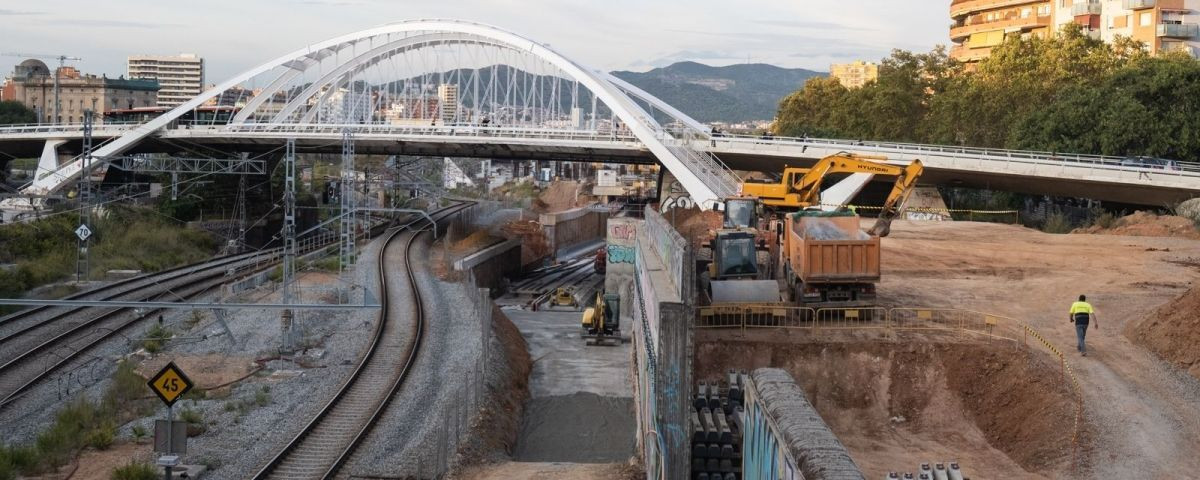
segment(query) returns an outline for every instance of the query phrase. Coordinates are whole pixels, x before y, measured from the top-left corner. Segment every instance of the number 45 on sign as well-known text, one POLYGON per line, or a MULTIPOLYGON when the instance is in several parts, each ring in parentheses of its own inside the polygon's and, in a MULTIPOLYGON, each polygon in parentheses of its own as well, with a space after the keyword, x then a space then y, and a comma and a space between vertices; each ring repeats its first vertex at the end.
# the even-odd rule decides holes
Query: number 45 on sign
POLYGON ((169 407, 190 390, 193 386, 192 381, 171 361, 149 380, 148 385, 163 402, 169 407))

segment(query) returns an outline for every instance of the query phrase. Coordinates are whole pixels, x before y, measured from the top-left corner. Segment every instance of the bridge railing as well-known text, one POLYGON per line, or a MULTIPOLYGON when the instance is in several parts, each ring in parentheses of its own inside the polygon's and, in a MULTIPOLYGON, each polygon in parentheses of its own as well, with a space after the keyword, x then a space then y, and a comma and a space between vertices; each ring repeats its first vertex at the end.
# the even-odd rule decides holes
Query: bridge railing
POLYGON ((711 138, 712 147, 720 143, 743 144, 752 144, 759 148, 774 146, 779 147, 802 147, 827 148, 877 152, 882 153, 927 154, 973 158, 982 160, 1009 161, 1049 164, 1077 164, 1107 169, 1189 176, 1200 173, 1200 163, 1175 161, 1168 165, 1149 165, 1141 159, 1112 156, 1023 150, 995 149, 895 142, 880 142, 804 137, 765 137, 759 136, 722 134, 711 138))
POLYGON ((216 126, 196 127, 181 126, 181 129, 210 129, 228 132, 287 134, 340 134, 344 129, 350 128, 355 135, 390 135, 498 138, 526 138, 537 139, 603 141, 623 143, 635 143, 639 141, 630 133, 621 132, 605 133, 592 130, 583 130, 544 128, 497 127, 474 125, 433 125, 429 126, 370 124, 262 124, 247 123, 216 126))

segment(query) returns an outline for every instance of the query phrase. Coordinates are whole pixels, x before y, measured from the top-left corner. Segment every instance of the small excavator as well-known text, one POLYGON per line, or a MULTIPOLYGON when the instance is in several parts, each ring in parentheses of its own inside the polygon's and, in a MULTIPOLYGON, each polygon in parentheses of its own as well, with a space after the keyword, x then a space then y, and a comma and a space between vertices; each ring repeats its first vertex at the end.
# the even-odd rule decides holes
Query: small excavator
POLYGON ((581 337, 585 339, 586 345, 609 345, 609 341, 614 341, 618 345, 622 342, 620 334, 620 297, 616 294, 597 292, 594 305, 585 309, 582 315, 582 332, 581 337))
POLYGON ((820 205, 821 185, 827 175, 839 173, 863 173, 875 175, 888 175, 898 177, 884 204, 877 220, 868 233, 885 238, 890 232, 890 226, 923 172, 923 164, 917 159, 903 167, 881 162, 887 157, 858 155, 842 152, 819 160, 812 168, 785 167, 781 181, 769 183, 748 182, 742 183, 742 194, 757 198, 765 205, 788 211, 795 211, 820 205))

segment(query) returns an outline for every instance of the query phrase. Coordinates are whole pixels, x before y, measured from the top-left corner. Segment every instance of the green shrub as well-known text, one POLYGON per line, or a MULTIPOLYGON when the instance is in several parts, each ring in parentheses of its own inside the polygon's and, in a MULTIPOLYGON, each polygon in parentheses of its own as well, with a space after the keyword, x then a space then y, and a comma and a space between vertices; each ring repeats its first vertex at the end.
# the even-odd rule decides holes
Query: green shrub
POLYGON ((1094 218, 1093 225, 1097 226, 1103 229, 1110 229, 1116 226, 1119 217, 1110 212, 1105 212, 1094 218))
POLYGON ((159 324, 155 324, 146 333, 142 343, 144 349, 150 353, 157 353, 161 351, 166 343, 172 336, 171 330, 159 324))
POLYGON ((135 441, 135 442, 139 442, 148 436, 146 428, 140 425, 135 425, 131 427, 131 433, 135 441))
POLYGON ((184 408, 180 413, 180 420, 190 424, 199 424, 203 423, 203 417, 201 413, 197 410, 188 408, 184 408))
POLYGON ((186 408, 180 412, 180 420, 187 423, 187 435, 190 437, 201 435, 208 429, 204 422, 203 416, 200 411, 194 409, 186 408))
POLYGON ((1062 234, 1069 233, 1073 228, 1069 218, 1061 212, 1054 212, 1047 215, 1041 229, 1043 232, 1055 234, 1062 234))
POLYGON ((15 445, 6 447, 0 445, 0 480, 4 480, 15 479, 18 474, 29 476, 36 473, 39 462, 39 455, 35 448, 28 446, 23 446, 15 445))
POLYGON ((112 424, 99 427, 89 432, 85 438, 86 445, 98 450, 105 450, 112 445, 115 435, 115 428, 112 424))
POLYGON ((268 405, 271 401, 271 395, 265 390, 260 390, 255 394, 254 401, 255 404, 261 407, 268 405))
POLYGON ((157 468, 147 463, 141 462, 132 462, 123 466, 114 468, 110 478, 113 480, 158 480, 162 474, 157 468))

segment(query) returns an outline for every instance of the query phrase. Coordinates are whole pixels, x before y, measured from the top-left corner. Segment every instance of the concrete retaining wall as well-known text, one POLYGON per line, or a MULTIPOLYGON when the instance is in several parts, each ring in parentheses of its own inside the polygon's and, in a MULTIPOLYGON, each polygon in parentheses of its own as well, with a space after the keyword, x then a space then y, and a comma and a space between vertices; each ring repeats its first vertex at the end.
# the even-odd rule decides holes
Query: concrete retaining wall
POLYGON ((471 273, 478 287, 490 289, 493 298, 503 294, 505 289, 504 276, 520 271, 521 265, 521 242, 515 238, 488 247, 454 262, 454 270, 459 271, 466 271, 471 273))
POLYGON ((743 480, 772 480, 781 479, 864 480, 863 475, 846 450, 808 400, 804 392, 785 370, 763 367, 752 372, 746 388, 746 416, 743 437, 743 480))
POLYGON ((688 478, 691 467, 689 393, 692 382, 692 327, 695 316, 694 293, 695 276, 694 257, 686 241, 655 212, 647 211, 644 227, 637 232, 633 275, 632 316, 625 324, 632 325, 630 337, 634 345, 635 407, 638 424, 638 450, 645 461, 647 479, 663 479, 688 478), (665 260, 659 253, 664 246, 670 254, 665 260), (671 258, 678 258, 681 264, 669 265, 671 258))
POLYGON ((600 210, 589 207, 582 207, 550 214, 540 214, 539 221, 542 227, 554 252, 587 242, 591 242, 604 239, 606 234, 606 225, 609 215, 607 211, 600 210))

